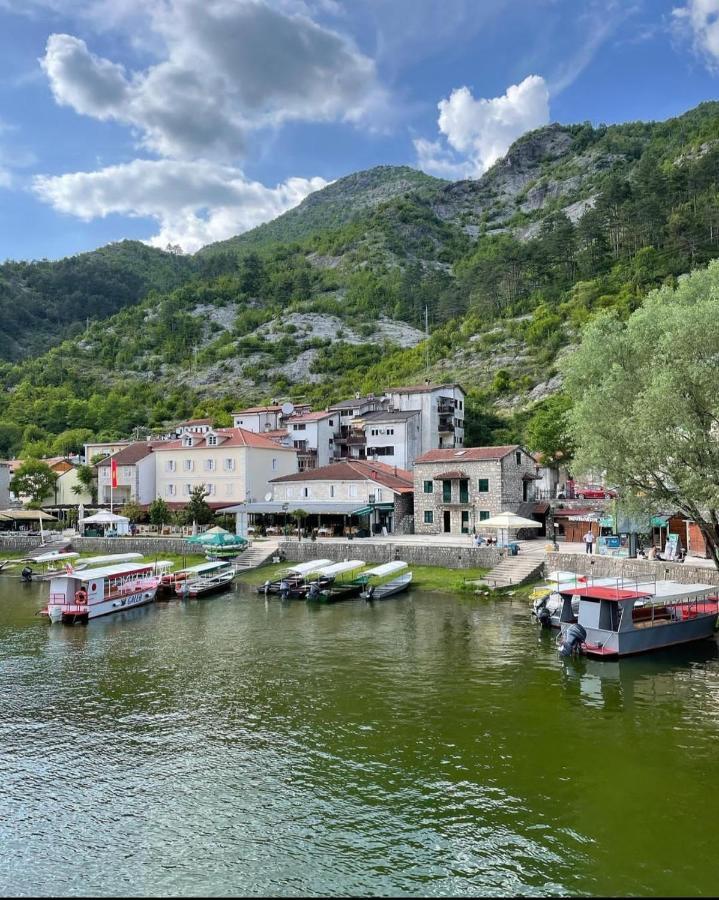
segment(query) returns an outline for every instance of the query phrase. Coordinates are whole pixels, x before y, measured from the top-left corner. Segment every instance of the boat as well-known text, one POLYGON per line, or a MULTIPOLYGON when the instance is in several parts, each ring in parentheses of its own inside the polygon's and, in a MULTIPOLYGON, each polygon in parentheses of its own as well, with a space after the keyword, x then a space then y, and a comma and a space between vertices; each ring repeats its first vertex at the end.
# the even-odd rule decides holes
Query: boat
POLYGON ((68 566, 72 567, 71 561, 78 558, 81 555, 77 552, 61 552, 54 551, 32 557, 28 556, 23 558, 23 562, 27 564, 24 570, 30 569, 30 576, 23 579, 28 581, 35 577, 44 580, 50 579, 56 575, 62 574, 68 571, 68 566), (32 569, 33 564, 39 566, 41 570, 37 571, 32 569))
MULTIPOLYGON (((539 624, 546 628, 559 628, 564 594, 578 587, 586 586, 589 582, 589 577, 569 572, 560 571, 550 573, 546 579, 547 583, 534 589, 530 595, 532 603, 531 613, 539 624)), ((617 578, 593 579, 591 583, 595 585, 612 585, 617 586, 617 578)), ((579 603, 578 597, 573 603, 572 607, 575 623, 578 615, 579 603)))
POLYGON ((143 559, 143 554, 138 552, 130 552, 128 553, 123 553, 103 555, 81 559, 71 564, 75 571, 109 564, 113 564, 143 559))
POLYGON ((195 565, 186 567, 176 571, 167 571, 161 574, 158 592, 157 599, 169 599, 170 596, 180 593, 179 589, 186 580, 199 576, 205 572, 209 571, 214 572, 218 566, 218 561, 208 561, 195 565))
POLYGON ((561 627, 558 643, 563 657, 578 653, 599 659, 614 659, 710 638, 716 630, 719 611, 718 587, 704 584, 681 584, 667 581, 656 583, 654 590, 636 589, 598 585, 576 588, 564 594, 561 616, 561 627), (572 623, 571 603, 574 598, 580 599, 577 621, 572 623))
POLYGON ((360 575, 360 579, 365 586, 359 595, 364 599, 369 600, 379 600, 400 593, 408 588, 412 580, 412 572, 408 570, 408 563, 398 560, 383 564, 365 571, 360 575))
POLYGON ((359 596, 364 586, 363 582, 359 578, 359 574, 366 564, 361 560, 347 560, 324 567, 316 573, 317 578, 312 580, 309 584, 305 600, 312 602, 334 602, 359 596), (330 583, 326 587, 322 587, 321 579, 329 579, 330 583))
POLYGON ((175 585, 175 593, 184 598, 195 598, 219 592, 229 587, 236 576, 236 571, 233 565, 227 561, 216 561, 205 564, 201 571, 187 577, 175 585))
MULTIPOLYGON (((290 598, 304 598, 307 592, 311 575, 312 576, 333 563, 330 559, 319 559, 293 565, 285 570, 279 579, 265 581, 263 585, 257 586, 257 592, 264 594, 283 594, 290 598)), ((323 587, 331 583, 326 578, 323 587)))
POLYGON ((152 602, 155 598, 160 579, 158 569, 171 564, 163 561, 160 565, 151 563, 139 564, 129 562, 57 575, 51 579, 48 604, 39 614, 47 616, 52 623, 61 622, 67 623, 82 622, 152 602))

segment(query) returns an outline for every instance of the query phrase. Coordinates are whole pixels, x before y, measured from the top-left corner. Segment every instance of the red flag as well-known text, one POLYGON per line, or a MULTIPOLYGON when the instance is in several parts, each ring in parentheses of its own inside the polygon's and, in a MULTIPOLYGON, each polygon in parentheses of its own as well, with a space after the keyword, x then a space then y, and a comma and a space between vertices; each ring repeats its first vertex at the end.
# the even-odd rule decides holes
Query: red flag
POLYGON ((112 459, 111 462, 111 485, 113 489, 118 487, 117 468, 117 464, 116 460, 112 459))

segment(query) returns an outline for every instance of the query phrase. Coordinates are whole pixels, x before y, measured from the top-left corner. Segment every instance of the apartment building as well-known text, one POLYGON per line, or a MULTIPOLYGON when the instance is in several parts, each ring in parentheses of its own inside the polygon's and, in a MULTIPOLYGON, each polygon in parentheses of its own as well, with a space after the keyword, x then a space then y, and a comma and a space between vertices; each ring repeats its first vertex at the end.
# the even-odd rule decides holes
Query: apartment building
POLYGON ((425 453, 433 449, 448 449, 464 446, 464 426, 466 393, 460 384, 454 383, 435 385, 425 382, 424 384, 390 389, 385 394, 388 409, 395 411, 418 411, 420 415, 420 453, 425 453))
POLYGON ((268 492, 271 479, 298 472, 297 451, 292 447, 284 447, 266 436, 241 428, 212 429, 201 435, 188 433, 178 440, 165 442, 154 447, 156 496, 172 506, 181 506, 187 503, 192 489, 202 484, 208 491, 207 504, 214 508, 220 508, 235 503, 261 499, 268 492))
POLYGON ((167 442, 163 441, 150 442, 142 441, 133 443, 96 464, 98 487, 98 501, 103 504, 121 504, 131 501, 144 505, 149 505, 156 498, 155 461, 152 456, 155 446, 165 446, 167 442), (116 464, 117 484, 115 488, 111 488, 111 472, 113 460, 116 464))

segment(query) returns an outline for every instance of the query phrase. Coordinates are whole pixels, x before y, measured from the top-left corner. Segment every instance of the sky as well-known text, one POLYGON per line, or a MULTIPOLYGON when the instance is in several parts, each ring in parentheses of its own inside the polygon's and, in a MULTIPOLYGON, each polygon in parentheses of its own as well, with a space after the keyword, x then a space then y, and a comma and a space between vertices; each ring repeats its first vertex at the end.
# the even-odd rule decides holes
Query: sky
POLYGON ((269 221, 333 179, 377 165, 409 165, 445 179, 479 178, 522 133, 552 122, 593 124, 669 118, 715 97, 719 80, 719 0, 0 0, 0 259, 56 259, 130 237, 160 247, 179 245, 187 253, 269 221))

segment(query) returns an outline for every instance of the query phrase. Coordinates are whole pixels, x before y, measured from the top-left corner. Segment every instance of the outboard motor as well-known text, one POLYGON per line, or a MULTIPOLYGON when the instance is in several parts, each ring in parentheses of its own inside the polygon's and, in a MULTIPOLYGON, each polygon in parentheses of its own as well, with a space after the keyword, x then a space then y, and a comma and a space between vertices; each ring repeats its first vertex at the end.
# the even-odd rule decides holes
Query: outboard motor
POLYGON ((562 644, 560 648, 560 656, 567 657, 574 655, 579 654, 581 645, 586 639, 587 634, 583 626, 576 623, 569 626, 567 630, 562 644))
POLYGON ((22 579, 25 583, 29 583, 32 581, 33 569, 29 566, 25 566, 21 571, 21 575, 22 579))
POLYGON ((551 628, 551 614, 546 605, 546 599, 536 611, 536 617, 541 627, 547 629, 551 628))

